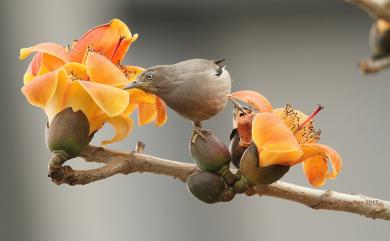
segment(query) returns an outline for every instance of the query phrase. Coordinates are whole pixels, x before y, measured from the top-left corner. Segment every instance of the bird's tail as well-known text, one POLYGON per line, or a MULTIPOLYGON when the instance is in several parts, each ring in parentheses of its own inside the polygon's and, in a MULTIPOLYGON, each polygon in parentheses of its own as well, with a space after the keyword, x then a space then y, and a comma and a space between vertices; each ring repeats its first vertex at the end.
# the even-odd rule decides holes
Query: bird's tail
POLYGON ((227 59, 225 58, 217 60, 212 60, 212 62, 213 62, 217 65, 221 67, 221 68, 225 66, 223 65, 219 65, 222 63, 227 59))

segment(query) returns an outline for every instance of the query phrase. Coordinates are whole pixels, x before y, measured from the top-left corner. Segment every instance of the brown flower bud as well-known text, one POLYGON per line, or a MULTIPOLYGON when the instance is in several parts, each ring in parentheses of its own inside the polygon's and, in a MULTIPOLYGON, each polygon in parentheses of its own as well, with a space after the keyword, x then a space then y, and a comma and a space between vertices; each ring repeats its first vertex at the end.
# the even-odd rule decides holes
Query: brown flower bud
POLYGON ((289 170, 289 166, 285 165, 280 165, 276 164, 265 167, 260 167, 258 157, 259 159, 258 151, 255 145, 251 144, 244 153, 241 159, 240 166, 239 170, 242 176, 250 186, 257 185, 267 185, 272 183, 278 180, 286 174, 289 170))
POLYGON ((224 167, 229 166, 231 158, 230 159, 230 154, 227 148, 215 135, 211 134, 205 135, 205 139, 200 137, 196 138, 194 143, 190 142, 190 151, 193 158, 201 170, 211 172, 216 172, 220 171, 224 167))
POLYGON ((217 175, 213 173, 209 172, 200 171, 191 175, 187 179, 187 186, 189 190, 195 197, 204 202, 210 204, 220 202, 224 198, 226 201, 231 195, 226 193, 226 196, 224 196, 225 185, 222 179, 217 175))
POLYGON ((78 111, 74 112, 71 108, 66 108, 60 112, 55 116, 50 124, 46 130, 46 139, 47 145, 50 151, 54 153, 60 153, 70 158, 78 156, 80 152, 92 139, 93 135, 89 135, 89 123, 87 118, 82 111, 78 111))

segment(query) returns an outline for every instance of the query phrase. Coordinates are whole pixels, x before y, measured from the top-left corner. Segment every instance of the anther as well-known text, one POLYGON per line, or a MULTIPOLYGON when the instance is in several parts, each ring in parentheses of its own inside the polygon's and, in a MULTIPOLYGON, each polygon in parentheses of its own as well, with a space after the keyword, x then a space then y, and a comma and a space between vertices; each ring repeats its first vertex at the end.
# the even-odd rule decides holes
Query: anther
POLYGON ((297 131, 298 131, 303 127, 310 121, 323 109, 324 109, 324 106, 320 105, 318 105, 314 112, 298 127, 297 131))

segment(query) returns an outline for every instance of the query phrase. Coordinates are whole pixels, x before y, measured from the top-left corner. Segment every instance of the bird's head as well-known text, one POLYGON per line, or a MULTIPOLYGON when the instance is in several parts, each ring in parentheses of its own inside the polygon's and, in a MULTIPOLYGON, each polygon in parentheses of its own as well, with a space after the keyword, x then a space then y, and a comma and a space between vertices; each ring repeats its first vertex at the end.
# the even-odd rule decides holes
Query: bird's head
POLYGON ((157 66, 154 66, 149 68, 145 70, 139 75, 138 76, 135 81, 132 82, 123 89, 130 89, 135 88, 140 89, 148 93, 155 94, 157 95, 168 86, 169 86, 169 81, 167 76, 168 72, 168 70, 167 72, 168 66, 161 65, 157 66))

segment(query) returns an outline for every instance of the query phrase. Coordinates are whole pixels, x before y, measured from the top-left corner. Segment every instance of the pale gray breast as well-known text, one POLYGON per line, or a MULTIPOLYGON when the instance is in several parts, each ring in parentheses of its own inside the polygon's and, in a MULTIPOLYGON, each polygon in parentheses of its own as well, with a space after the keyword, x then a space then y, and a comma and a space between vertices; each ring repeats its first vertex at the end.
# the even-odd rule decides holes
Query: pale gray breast
POLYGON ((180 73, 175 73, 175 76, 178 76, 176 80, 176 88, 172 89, 169 93, 162 93, 161 97, 167 104, 170 107, 182 116, 193 121, 201 121, 206 120, 214 116, 224 108, 228 100, 226 96, 231 92, 231 79, 227 70, 223 70, 221 75, 217 77, 216 72, 219 67, 212 62, 205 60, 195 60, 192 66, 187 64, 184 69, 180 68, 180 73))

